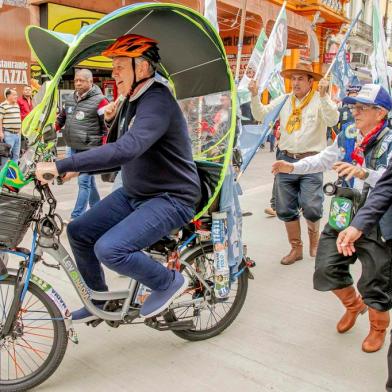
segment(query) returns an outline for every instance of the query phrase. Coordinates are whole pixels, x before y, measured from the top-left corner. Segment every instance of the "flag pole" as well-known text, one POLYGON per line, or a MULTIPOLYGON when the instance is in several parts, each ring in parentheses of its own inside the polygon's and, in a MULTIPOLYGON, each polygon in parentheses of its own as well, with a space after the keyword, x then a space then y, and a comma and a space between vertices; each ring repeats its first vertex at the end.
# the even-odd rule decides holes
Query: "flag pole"
POLYGON ((352 23, 349 27, 340 45, 336 54, 327 71, 325 75, 324 74, 324 78, 327 78, 332 69, 334 65, 337 60, 338 56, 339 55, 341 50, 343 50, 349 36, 350 35, 353 28, 357 23, 362 12, 362 10, 360 10, 352 23))
POLYGON ((246 21, 246 16, 247 0, 241 0, 241 14, 240 31, 238 43, 237 48, 238 46, 237 57, 235 75, 235 83, 238 87, 239 79, 240 69, 242 53, 243 43, 244 34, 246 21))

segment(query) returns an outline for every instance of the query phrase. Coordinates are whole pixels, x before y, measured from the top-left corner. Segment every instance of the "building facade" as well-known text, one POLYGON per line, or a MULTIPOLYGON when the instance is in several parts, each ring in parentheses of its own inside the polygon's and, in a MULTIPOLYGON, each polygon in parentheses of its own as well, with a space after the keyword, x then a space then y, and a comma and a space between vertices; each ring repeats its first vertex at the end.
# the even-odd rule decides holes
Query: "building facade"
MULTIPOLYGON (((29 24, 34 24, 60 32, 74 34, 86 24, 93 23, 105 14, 123 6, 139 2, 134 0, 115 0, 109 1, 97 0, 31 0, 27 5, 27 0, 4 0, 3 6, 0 10, 2 21, 9 17, 1 27, 4 39, 0 54, 0 91, 11 84, 19 86, 31 82, 39 81, 42 71, 32 56, 25 40, 24 29, 29 24)), ((288 51, 284 59, 285 67, 294 66, 300 60, 312 62, 316 71, 325 72, 331 59, 330 45, 327 38, 341 31, 342 25, 347 24, 353 9, 345 0, 315 0, 309 1, 289 0, 287 4, 288 36, 288 51)), ((242 71, 244 70, 253 48, 262 29, 269 35, 284 0, 246 0, 246 18, 244 40, 241 62, 242 71)), ((218 18, 220 33, 226 48, 234 73, 237 56, 242 5, 244 1, 236 0, 217 0, 218 18)), ((102 58, 96 58, 81 65, 92 69, 96 78, 95 82, 99 84, 110 78, 111 63, 102 58)), ((204 0, 176 0, 168 2, 186 5, 202 13, 204 12, 204 0)), ((61 87, 66 90, 73 89, 73 76, 71 71, 64 79, 61 87)))

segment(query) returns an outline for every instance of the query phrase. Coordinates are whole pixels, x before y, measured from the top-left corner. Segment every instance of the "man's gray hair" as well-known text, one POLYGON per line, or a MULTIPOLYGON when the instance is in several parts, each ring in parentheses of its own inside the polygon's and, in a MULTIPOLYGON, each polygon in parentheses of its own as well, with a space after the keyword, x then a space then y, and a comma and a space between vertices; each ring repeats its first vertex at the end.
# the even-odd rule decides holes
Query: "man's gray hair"
MULTIPOLYGON (((135 63, 142 63, 140 62, 144 61, 148 62, 149 66, 148 70, 151 76, 155 74, 155 68, 151 62, 147 59, 143 57, 136 57, 135 59, 135 63)), ((130 59, 131 61, 133 60, 131 59, 130 59)))
POLYGON ((78 74, 84 75, 83 76, 84 78, 92 82, 93 80, 93 76, 92 72, 88 69, 78 69, 75 71, 75 75, 78 74))

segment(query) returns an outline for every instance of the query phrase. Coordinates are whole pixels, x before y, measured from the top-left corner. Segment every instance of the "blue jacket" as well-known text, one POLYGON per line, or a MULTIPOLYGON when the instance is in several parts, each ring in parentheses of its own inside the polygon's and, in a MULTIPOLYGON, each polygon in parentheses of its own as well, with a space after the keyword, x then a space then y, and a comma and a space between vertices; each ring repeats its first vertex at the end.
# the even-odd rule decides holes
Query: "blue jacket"
POLYGON ((123 115, 118 126, 110 129, 109 142, 112 135, 119 136, 117 140, 96 148, 76 154, 70 157, 56 162, 57 169, 60 174, 66 172, 90 172, 121 167, 124 190, 130 198, 139 199, 145 199, 167 193, 180 199, 189 206, 194 206, 200 196, 200 183, 195 163, 193 162, 191 143, 185 119, 178 104, 166 86, 155 81, 142 94, 132 101, 126 99, 121 108, 123 115))

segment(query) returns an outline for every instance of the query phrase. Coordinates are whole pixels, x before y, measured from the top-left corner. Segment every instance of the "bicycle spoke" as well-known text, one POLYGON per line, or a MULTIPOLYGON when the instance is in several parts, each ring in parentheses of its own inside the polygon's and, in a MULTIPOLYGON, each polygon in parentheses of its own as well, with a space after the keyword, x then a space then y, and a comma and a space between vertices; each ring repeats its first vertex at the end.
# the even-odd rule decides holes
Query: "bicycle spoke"
MULTIPOLYGON (((40 297, 30 291, 28 291, 24 301, 16 317, 14 324, 12 333, 0 341, 0 382, 13 382, 17 383, 19 379, 28 377, 34 373, 44 365, 52 352, 56 335, 54 319, 47 306, 40 297)), ((0 323, 4 323, 7 318, 13 299, 15 282, 0 282, 0 318, 0 323)))

